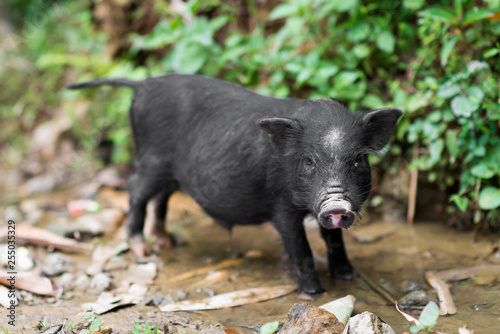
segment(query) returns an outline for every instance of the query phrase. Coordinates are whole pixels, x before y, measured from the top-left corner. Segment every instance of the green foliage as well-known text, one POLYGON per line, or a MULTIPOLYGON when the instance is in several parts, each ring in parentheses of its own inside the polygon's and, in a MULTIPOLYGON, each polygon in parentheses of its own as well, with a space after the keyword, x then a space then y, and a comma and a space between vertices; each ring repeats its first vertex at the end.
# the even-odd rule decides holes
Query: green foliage
POLYGON ((260 334, 272 334, 276 332, 280 326, 282 324, 278 321, 273 321, 275 322, 270 322, 263 325, 262 326, 260 329, 260 334))
POLYGON ((418 319, 418 323, 410 327, 410 332, 414 334, 420 331, 420 330, 424 330, 430 333, 432 329, 436 324, 439 317, 439 307, 435 302, 431 301, 425 307, 422 311, 418 319))
POLYGON ((104 323, 101 317, 97 317, 93 311, 87 311, 82 317, 80 323, 66 324, 66 328, 64 328, 65 333, 69 333, 90 334, 99 333, 102 325, 104 323))
POLYGON ((141 78, 166 72, 200 73, 238 83, 263 93, 280 97, 291 96, 306 98, 327 97, 339 100, 352 109, 397 106, 405 111, 386 159, 373 159, 378 168, 389 172, 396 171, 410 158, 413 149, 419 149, 419 157, 410 167, 420 169, 430 182, 439 186, 458 210, 474 214, 475 222, 485 219, 493 223, 499 219, 500 159, 500 124, 499 83, 495 73, 500 73, 500 21, 489 19, 500 12, 500 0, 481 2, 470 0, 438 0, 429 5, 422 0, 386 1, 359 0, 353 1, 292 0, 279 3, 266 15, 249 5, 248 12, 252 29, 243 30, 238 25, 240 11, 221 0, 189 0, 180 14, 163 1, 155 1, 160 19, 150 34, 128 36, 132 44, 129 54, 115 60, 103 55, 107 43, 105 34, 93 30, 90 9, 78 2, 58 2, 44 10, 35 29, 27 26, 23 32, 23 57, 35 66, 31 71, 9 70, 0 73, 0 79, 8 78, 13 83, 0 92, 0 120, 9 120, 13 109, 21 122, 7 122, 0 140, 15 146, 22 146, 18 134, 44 119, 42 110, 51 110, 61 103, 70 104, 78 100, 91 100, 90 115, 75 131, 85 149, 91 151, 102 138, 113 141, 113 162, 130 162, 132 146, 127 114, 132 92, 125 88, 102 88, 77 92, 66 92, 62 87, 75 77, 82 81, 104 76, 141 78), (145 67, 133 63, 141 53, 145 67))
POLYGON ((430 171, 428 175, 431 181, 439 181, 445 187, 454 185, 455 179, 449 175, 454 172, 459 180, 458 192, 450 197, 461 211, 467 211, 476 196, 476 186, 479 182, 488 188, 481 189, 479 207, 484 210, 490 210, 497 209, 500 205, 496 205, 495 192, 488 192, 489 196, 482 194, 487 189, 496 189, 500 175, 500 139, 499 134, 500 106, 498 102, 500 86, 493 76, 487 63, 474 60, 468 63, 464 69, 449 76, 448 80, 437 86, 432 105, 435 110, 413 122, 408 128, 408 142, 419 142, 429 146, 428 151, 412 164, 421 170, 430 171), (490 203, 485 205, 486 197, 490 203))
POLYGON ((131 334, 156 334, 160 333, 159 326, 155 326, 154 328, 151 328, 150 324, 147 322, 144 326, 144 328, 141 327, 139 323, 135 322, 134 325, 134 330, 129 332, 131 334))

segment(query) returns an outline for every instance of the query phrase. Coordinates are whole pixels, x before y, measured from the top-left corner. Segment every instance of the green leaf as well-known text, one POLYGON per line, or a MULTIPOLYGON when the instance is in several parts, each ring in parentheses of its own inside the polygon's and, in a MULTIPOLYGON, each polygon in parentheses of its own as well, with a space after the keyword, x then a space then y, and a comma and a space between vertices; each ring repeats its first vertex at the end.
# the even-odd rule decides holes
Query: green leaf
POLYGON ((352 50, 357 58, 362 59, 370 55, 370 49, 368 45, 364 44, 357 44, 352 50))
POLYGON ((468 95, 469 99, 473 102, 480 103, 482 100, 484 96, 484 93, 480 87, 476 86, 469 86, 467 90, 468 95))
POLYGON ((422 328, 421 326, 413 325, 412 325, 409 330, 410 330, 410 333, 414 334, 418 333, 418 330, 419 332, 422 328))
POLYGON ((489 17, 494 14, 492 12, 483 8, 480 8, 476 7, 466 12, 464 20, 464 25, 467 26, 473 23, 478 21, 483 20, 489 17))
POLYGON ((292 62, 285 65, 285 69, 289 72, 293 74, 298 74, 302 69, 302 65, 298 63, 294 62, 292 62))
POLYGON ((431 165, 430 167, 434 166, 442 160, 442 154, 445 144, 443 139, 438 139, 434 141, 429 145, 429 159, 428 163, 431 165))
POLYGON ((415 11, 419 9, 424 5, 425 1, 426 0, 403 0, 403 7, 406 9, 413 11, 415 11))
POLYGON ((391 32, 389 31, 384 31, 377 37, 376 44, 379 49, 387 53, 392 54, 394 51, 395 39, 391 32))
POLYGON ((363 98, 362 102, 362 106, 372 109, 375 109, 380 108, 384 106, 384 102, 383 101, 378 95, 372 94, 368 94, 363 98))
POLYGON ((345 12, 355 8, 358 6, 358 0, 351 0, 347 1, 343 0, 328 0, 331 1, 332 5, 333 8, 341 12, 345 12))
POLYGON ((450 129, 446 131, 446 146, 448 151, 450 155, 450 162, 453 163, 455 162, 457 157, 458 157, 459 151, 458 143, 457 138, 458 137, 457 132, 450 129))
POLYGON ((481 70, 486 69, 489 67, 488 63, 476 60, 472 60, 467 64, 466 71, 469 76, 474 73, 481 70))
POLYGON ((423 328, 429 331, 436 325, 438 317, 439 317, 439 308, 437 304, 435 302, 431 301, 425 307, 419 317, 419 321, 423 328))
POLYGON ((346 36, 347 40, 354 43, 358 43, 364 41, 370 36, 371 30, 370 26, 367 22, 361 21, 355 25, 350 29, 347 30, 347 32, 346 36))
POLYGON ((181 42, 175 48, 172 55, 172 65, 173 69, 177 72, 184 73, 194 73, 198 72, 205 63, 208 56, 206 50, 201 46, 195 43, 181 42))
POLYGON ((460 86, 449 81, 439 86, 437 93, 439 97, 447 99, 452 97, 456 95, 460 92, 460 86))
POLYGON ((87 311, 82 317, 83 320, 86 320, 92 318, 94 316, 94 312, 90 311, 87 311))
POLYGON ((303 85, 314 73, 314 71, 313 70, 309 68, 305 68, 299 73, 296 79, 298 85, 303 85))
POLYGON ((493 48, 488 50, 482 55, 486 58, 489 58, 494 56, 498 54, 499 53, 499 49, 497 48, 493 48))
POLYGON ((214 33, 223 27, 229 20, 229 16, 227 15, 220 15, 215 18, 210 20, 209 23, 210 29, 211 27, 212 34, 214 33))
POLYGON ((488 168, 488 166, 482 163, 479 164, 474 166, 471 170, 471 174, 479 178, 484 179, 488 179, 494 176, 496 174, 492 170, 488 168))
POLYGON ((335 89, 341 89, 346 87, 354 83, 359 77, 358 73, 354 71, 343 71, 338 74, 335 78, 335 89))
POLYGON ((444 44, 442 49, 441 52, 440 62, 442 67, 444 67, 447 63, 449 57, 456 43, 457 43, 460 38, 458 35, 455 35, 444 44))
POLYGON ((99 331, 100 327, 102 323, 102 318, 100 317, 93 321, 89 327, 89 328, 91 332, 95 332, 99 331))
POLYGON ((282 3, 274 8, 270 13, 268 19, 271 20, 275 20, 294 15, 298 13, 299 9, 298 5, 295 3, 282 3))
POLYGON ((267 323, 263 325, 260 329, 260 334, 274 334, 279 327, 280 323, 279 321, 275 321, 273 322, 267 323))
POLYGON ((481 190, 479 197, 478 203, 480 208, 484 210, 493 210, 499 207, 500 207, 500 189, 497 188, 492 186, 488 186, 481 190))
POLYGON ((433 7, 429 8, 419 12, 419 15, 423 17, 427 17, 435 19, 446 23, 450 23, 453 18, 454 20, 455 16, 455 15, 450 9, 441 7, 433 7))
POLYGON ((465 0, 454 0, 454 3, 455 13, 458 17, 462 17, 463 15, 463 6, 462 2, 465 0))
POLYGON ((450 196, 450 201, 454 202, 458 209, 462 211, 462 212, 466 212, 467 209, 470 202, 470 200, 466 197, 465 196, 461 196, 458 194, 452 194, 454 195, 450 196))
POLYGON ((477 110, 479 106, 479 104, 472 101, 465 97, 461 96, 456 96, 451 102, 451 107, 454 114, 458 117, 467 117, 467 118, 471 116, 473 112, 477 110))
POLYGON ((332 64, 327 66, 322 67, 316 72, 315 76, 320 78, 323 80, 327 80, 334 76, 334 75, 338 73, 339 69, 340 68, 336 65, 332 64))

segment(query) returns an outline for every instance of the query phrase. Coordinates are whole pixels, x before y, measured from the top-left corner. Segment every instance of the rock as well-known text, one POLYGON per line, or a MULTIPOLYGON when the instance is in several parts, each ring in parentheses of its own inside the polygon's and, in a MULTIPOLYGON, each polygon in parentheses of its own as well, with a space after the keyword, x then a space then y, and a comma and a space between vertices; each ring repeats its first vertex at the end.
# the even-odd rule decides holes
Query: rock
POLYGON ((97 273, 93 278, 90 284, 90 288, 96 291, 101 292, 108 288, 110 286, 111 282, 111 278, 105 274, 103 273, 97 273))
POLYGON ((22 187, 22 195, 27 196, 32 195, 38 193, 49 192, 53 190, 57 184, 57 180, 56 176, 47 173, 47 174, 38 175, 28 180, 22 187))
POLYGON ((395 334, 394 330, 374 314, 366 311, 362 313, 350 318, 348 322, 348 334, 395 334))
POLYGON ((37 262, 37 265, 47 277, 56 276, 66 271, 68 262, 68 259, 62 255, 58 253, 51 253, 44 257, 41 261, 37 262))
POLYGON ((75 275, 71 273, 67 272, 63 274, 62 274, 59 279, 58 281, 58 285, 64 289, 67 290, 71 290, 75 288, 75 275))
POLYGON ((399 302, 400 307, 405 308, 409 308, 417 306, 424 306, 428 303, 428 299, 426 293, 422 290, 416 290, 418 291, 413 291, 407 294, 400 299, 399 302))
POLYGON ((254 249, 247 251, 244 255, 245 258, 248 259, 259 259, 264 257, 264 255, 262 251, 254 249))
POLYGON ((74 283, 75 284, 75 288, 82 290, 86 290, 89 286, 90 281, 87 275, 85 274, 81 274, 77 276, 74 283))
POLYGON ((471 280, 474 284, 479 285, 489 285, 494 283, 497 279, 497 275, 493 275, 495 274, 491 275, 480 275, 472 277, 471 280))
POLYGON ((405 293, 406 293, 419 290, 423 290, 421 286, 418 284, 414 282, 409 280, 404 280, 400 286, 402 292, 405 293))
POLYGON ((346 326, 339 322, 335 315, 325 310, 303 302, 294 304, 288 313, 288 319, 278 333, 281 334, 299 334, 303 333, 316 334, 341 334, 346 326))
POLYGON ((98 236, 104 234, 108 228, 124 217, 124 213, 122 210, 114 208, 109 208, 107 209, 103 209, 98 212, 84 214, 78 217, 73 220, 63 219, 57 222, 50 224, 46 229, 71 237, 77 232, 81 235, 88 236, 98 236))

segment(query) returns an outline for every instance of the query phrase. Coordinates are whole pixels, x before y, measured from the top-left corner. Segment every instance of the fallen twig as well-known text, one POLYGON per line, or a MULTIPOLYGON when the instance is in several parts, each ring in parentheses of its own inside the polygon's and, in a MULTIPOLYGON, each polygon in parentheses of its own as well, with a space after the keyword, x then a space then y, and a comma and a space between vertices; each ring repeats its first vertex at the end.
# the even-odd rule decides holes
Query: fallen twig
POLYGON ((225 260, 217 264, 198 269, 178 275, 164 280, 158 281, 156 283, 160 284, 183 281, 184 280, 207 273, 214 270, 219 270, 233 266, 243 263, 246 259, 241 258, 237 259, 233 259, 225 260))
POLYGON ((389 292, 381 287, 365 274, 356 268, 356 271, 363 280, 378 293, 388 301, 389 303, 394 304, 396 300, 389 292))
POLYGON ((426 272, 425 276, 430 285, 436 290, 440 301, 440 315, 455 314, 457 310, 447 283, 445 282, 460 280, 469 278, 480 275, 496 275, 500 276, 500 265, 484 265, 480 266, 477 266, 465 268, 444 270, 438 272, 432 271, 426 272))
MULTIPOLYGON (((418 172, 419 172, 417 167, 413 167, 411 172, 410 185, 410 189, 409 193, 408 204, 407 221, 408 225, 412 226, 413 224, 415 213, 417 193, 418 183, 418 172)), ((419 153, 418 146, 415 142, 413 149, 412 162, 417 161, 419 153)))
POLYGON ((465 268, 444 270, 440 271, 437 273, 440 278, 446 281, 453 281, 465 279, 480 275, 500 275, 500 265, 480 265, 482 266, 477 266, 465 268))
POLYGON ((439 300, 440 315, 448 315, 456 314, 457 310, 450 292, 448 284, 434 271, 425 272, 425 276, 430 285, 436 290, 439 300))

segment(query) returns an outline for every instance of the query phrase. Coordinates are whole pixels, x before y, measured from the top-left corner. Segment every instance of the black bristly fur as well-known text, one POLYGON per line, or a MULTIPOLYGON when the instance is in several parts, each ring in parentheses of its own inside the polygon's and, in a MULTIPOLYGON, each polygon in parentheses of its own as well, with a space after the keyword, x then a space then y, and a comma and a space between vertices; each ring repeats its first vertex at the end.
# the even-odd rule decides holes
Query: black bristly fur
MULTIPOLYGON (((162 225, 166 210, 165 202, 175 190, 181 189, 194 198, 209 215, 226 227, 241 224, 256 224, 271 221, 282 237, 286 249, 290 256, 300 290, 311 294, 323 291, 313 263, 311 251, 304 232, 303 219, 308 212, 318 217, 322 205, 330 196, 342 194, 343 203, 350 203, 353 214, 358 213, 371 188, 370 168, 366 155, 386 145, 401 114, 398 109, 384 109, 352 113, 337 102, 327 99, 308 100, 265 96, 231 83, 198 75, 169 74, 138 81, 123 79, 102 79, 68 87, 75 89, 103 85, 126 86, 135 89, 130 114, 136 150, 134 174, 129 178, 130 208, 127 224, 129 237, 143 240, 145 208, 148 201, 157 195, 160 202, 156 211, 157 227, 162 225)), ((347 258, 340 229, 329 229, 322 226, 321 233, 327 244, 330 272, 348 280, 353 274, 353 269, 347 258)))

